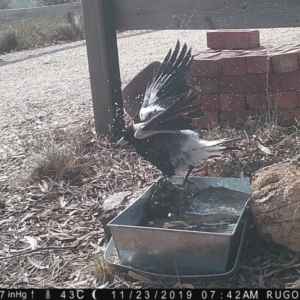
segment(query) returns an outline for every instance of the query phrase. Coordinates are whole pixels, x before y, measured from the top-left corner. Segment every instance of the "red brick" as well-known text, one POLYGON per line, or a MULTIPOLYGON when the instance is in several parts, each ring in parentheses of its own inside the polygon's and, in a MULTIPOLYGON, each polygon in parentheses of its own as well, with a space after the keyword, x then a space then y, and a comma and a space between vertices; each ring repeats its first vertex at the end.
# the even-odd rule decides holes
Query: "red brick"
POLYGON ((221 94, 220 97, 221 111, 242 111, 246 110, 245 96, 246 95, 242 93, 240 94, 234 94, 230 93, 232 94, 221 94))
POLYGON ((209 77, 218 77, 220 76, 222 71, 221 60, 216 58, 217 59, 201 59, 199 60, 195 59, 192 64, 188 72, 188 76, 209 77))
POLYGON ((264 56, 258 56, 252 55, 246 57, 246 64, 247 72, 250 73, 267 73, 271 71, 270 57, 266 55, 264 56))
POLYGON ((283 53, 279 54, 276 54, 271 56, 271 58, 273 69, 275 72, 276 73, 284 73, 291 72, 299 70, 298 55, 297 53, 283 53))
POLYGON ((271 83, 272 91, 274 92, 281 91, 296 90, 300 90, 300 71, 295 71, 297 72, 283 73, 279 74, 279 73, 271 75, 271 83))
POLYGON ((233 75, 246 74, 246 61, 245 57, 240 56, 237 56, 233 57, 226 57, 222 58, 221 63, 222 61, 223 74, 228 75, 233 75))
POLYGON ((223 75, 222 74, 220 83, 221 87, 221 92, 224 93, 235 93, 256 92, 264 92, 267 90, 268 86, 268 80, 266 74, 247 74, 245 75, 223 75))
POLYGON ((207 31, 207 46, 212 49, 249 49, 254 48, 260 46, 259 31, 257 30, 245 30, 239 29, 241 30, 221 30, 207 31))
POLYGON ((281 110, 294 108, 298 107, 298 101, 297 92, 295 91, 289 91, 285 92, 279 92, 272 95, 272 101, 275 108, 279 108, 281 110))
POLYGON ((246 97, 249 108, 249 110, 264 111, 269 110, 274 108, 271 96, 269 96, 265 93, 247 93, 246 97))
POLYGON ((218 78, 214 78, 194 77, 190 77, 189 83, 191 87, 193 87, 200 91, 202 93, 219 93, 220 91, 220 79, 218 78))
POLYGON ((219 112, 220 110, 220 95, 218 94, 200 94, 199 97, 199 102, 201 107, 204 112, 210 112, 208 111, 215 112, 219 112))
POLYGON ((231 125, 238 124, 244 124, 246 120, 247 120, 249 116, 256 115, 256 112, 255 112, 247 110, 245 111, 227 111, 221 112, 220 117, 220 123, 223 124, 227 124, 231 125))
POLYGON ((295 118, 296 120, 298 119, 299 121, 300 112, 300 108, 293 108, 295 109, 278 110, 278 124, 280 125, 291 126, 295 125, 295 118))
POLYGON ((205 115, 199 118, 195 118, 193 121, 193 125, 199 128, 207 128, 209 124, 214 123, 219 123, 219 113, 217 112, 206 112, 205 115))

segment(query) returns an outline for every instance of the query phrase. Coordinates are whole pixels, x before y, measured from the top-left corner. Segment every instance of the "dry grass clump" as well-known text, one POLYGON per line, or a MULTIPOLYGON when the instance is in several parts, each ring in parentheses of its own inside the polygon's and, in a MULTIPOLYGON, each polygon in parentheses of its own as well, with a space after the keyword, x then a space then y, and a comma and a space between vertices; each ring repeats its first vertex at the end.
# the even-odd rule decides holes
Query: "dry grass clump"
POLYGON ((277 115, 278 113, 276 109, 273 110, 268 111, 259 117, 255 119, 256 118, 249 118, 244 127, 248 134, 256 139, 260 144, 269 149, 269 151, 264 147, 266 154, 276 157, 284 158, 288 158, 298 154, 299 153, 300 123, 296 118, 293 126, 282 126, 278 121, 277 115))
POLYGON ((56 25, 54 29, 54 34, 50 37, 52 41, 73 41, 78 40, 79 37, 82 36, 80 28, 76 24, 76 27, 74 28, 70 27, 72 26, 68 24, 58 24, 60 25, 56 25))
POLYGON ((199 176, 244 177, 251 177, 254 172, 261 168, 281 161, 294 156, 300 154, 300 126, 295 119, 295 125, 290 127, 285 127, 278 125, 277 118, 277 112, 274 110, 266 112, 260 116, 254 117, 249 117, 245 124, 241 127, 238 126, 234 127, 224 126, 222 127, 215 124, 209 127, 207 131, 200 131, 201 138, 212 140, 226 137, 241 136, 242 140, 233 142, 233 144, 241 148, 241 151, 232 151, 226 154, 212 158, 204 162, 199 168, 194 171, 194 175, 199 176))
POLYGON ((0 32, 0 53, 9 52, 15 49, 19 46, 18 38, 16 32, 12 30, 6 30, 2 32, 0 32))
POLYGON ((0 9, 2 10, 10 8, 9 7, 9 3, 10 5, 11 0, 1 0, 0 3, 0 9))
POLYGON ((64 180, 69 181, 73 181, 79 177, 85 171, 87 164, 85 157, 87 138, 83 131, 76 132, 75 130, 64 130, 58 129, 43 136, 36 137, 33 147, 31 159, 29 163, 31 169, 29 172, 29 181, 38 181, 46 178, 50 178, 59 181, 64 180))
POLYGON ((115 270, 114 266, 106 262, 103 256, 95 255, 95 264, 92 268, 91 272, 92 274, 96 279, 99 284, 103 284, 107 282, 111 282, 114 280, 115 274, 115 270))

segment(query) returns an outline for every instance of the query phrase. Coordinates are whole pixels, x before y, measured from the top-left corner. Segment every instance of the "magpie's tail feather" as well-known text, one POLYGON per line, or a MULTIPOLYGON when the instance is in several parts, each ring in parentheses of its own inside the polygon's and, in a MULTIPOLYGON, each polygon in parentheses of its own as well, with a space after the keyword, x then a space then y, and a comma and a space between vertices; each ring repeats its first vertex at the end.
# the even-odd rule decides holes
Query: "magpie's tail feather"
POLYGON ((224 138, 216 140, 209 141, 201 140, 200 139, 200 144, 204 143, 203 144, 207 147, 210 147, 215 146, 226 143, 238 140, 240 140, 243 138, 240 136, 235 136, 237 137, 224 138))
POLYGON ((190 163, 192 166, 196 166, 200 165, 203 161, 213 156, 219 155, 220 154, 225 151, 236 150, 240 150, 242 149, 236 146, 225 146, 219 145, 225 143, 226 143, 237 140, 242 138, 238 135, 237 137, 221 139, 213 141, 199 140, 198 141, 197 145, 194 145, 189 151, 190 163))
POLYGON ((238 147, 234 146, 230 147, 223 147, 225 148, 221 151, 227 151, 236 150, 240 150, 241 152, 242 149, 238 147))

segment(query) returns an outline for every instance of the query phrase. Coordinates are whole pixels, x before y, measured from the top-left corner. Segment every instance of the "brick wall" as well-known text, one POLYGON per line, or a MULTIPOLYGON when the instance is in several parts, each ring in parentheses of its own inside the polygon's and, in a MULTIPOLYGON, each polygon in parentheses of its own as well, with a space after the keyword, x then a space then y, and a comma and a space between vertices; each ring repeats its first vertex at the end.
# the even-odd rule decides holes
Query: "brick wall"
POLYGON ((279 123, 283 125, 293 125, 295 118, 300 117, 300 44, 294 44, 275 46, 260 46, 258 30, 219 30, 207 32, 207 44, 212 48, 198 53, 195 57, 189 72, 189 83, 201 92, 200 102, 206 115, 196 120, 196 124, 200 127, 204 127, 211 122, 233 125, 237 123, 242 124, 250 115, 261 115, 267 111, 276 109, 279 123))

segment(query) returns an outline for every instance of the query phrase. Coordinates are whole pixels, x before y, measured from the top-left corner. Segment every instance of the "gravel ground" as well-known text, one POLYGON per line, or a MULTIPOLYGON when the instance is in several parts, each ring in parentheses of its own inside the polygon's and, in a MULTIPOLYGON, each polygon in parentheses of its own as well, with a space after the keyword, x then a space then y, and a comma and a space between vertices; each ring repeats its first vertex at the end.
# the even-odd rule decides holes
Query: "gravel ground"
MULTIPOLYGON (((93 260, 93 255, 100 252, 98 245, 103 245, 104 236, 100 224, 94 217, 97 213, 99 202, 97 196, 91 195, 92 190, 103 194, 104 187, 95 186, 105 184, 105 178, 112 172, 114 179, 116 174, 108 168, 101 170, 101 165, 108 159, 113 161, 114 155, 109 146, 100 143, 96 145, 100 150, 94 157, 98 155, 98 171, 96 178, 88 178, 91 185, 78 192, 75 199, 75 190, 62 186, 65 194, 60 193, 58 202, 57 190, 53 190, 48 181, 34 187, 35 191, 13 190, 10 186, 28 165, 28 159, 37 136, 44 135, 54 129, 78 128, 93 123, 93 112, 85 41, 70 43, 12 53, 0 56, 0 210, 0 268, 4 270, 0 276, 0 286, 7 287, 79 287, 96 286, 100 283, 84 268, 93 260), (29 241, 33 250, 37 244, 43 247, 57 245, 70 246, 73 250, 67 251, 64 257, 54 254, 49 257, 35 256, 24 258, 20 257, 1 261, 1 256, 7 257, 24 250, 29 241), (75 229, 62 217, 65 209, 73 209, 69 214, 70 222, 80 222, 82 226, 75 229), (38 215, 38 221, 30 222, 34 215, 38 215), (67 241, 77 241, 77 245, 69 245, 67 241), (62 210, 59 218, 55 219, 58 213, 56 209, 62 210), (61 234, 58 240, 55 231, 61 234), (75 221, 78 211, 82 212, 75 221), (34 199, 38 199, 39 203, 35 205, 34 199), (102 152, 107 158, 99 156, 102 152), (4 209, 3 201, 7 205, 4 209), (67 203, 62 197, 66 197, 67 203), (70 235, 65 237, 66 232, 70 235)), ((193 47, 193 53, 206 48, 205 31, 197 30, 179 31, 131 31, 118 34, 119 53, 122 83, 123 87, 143 68, 154 60, 162 60, 170 47, 174 47, 177 39, 193 47)), ((291 43, 298 43, 300 36, 300 28, 288 28, 284 29, 260 29, 261 45, 271 45, 291 43)), ((128 165, 128 181, 133 180, 130 176, 139 172, 128 165)), ((140 162, 140 168, 147 168, 146 164, 133 154, 132 159, 140 162)), ((145 181, 151 182, 151 177, 158 173, 147 169, 149 176, 145 181)), ((120 170, 126 167, 124 160, 119 158, 118 162, 120 170)), ((122 184, 113 183, 120 189, 122 184)), ((127 155, 125 151, 122 155, 127 155)))

